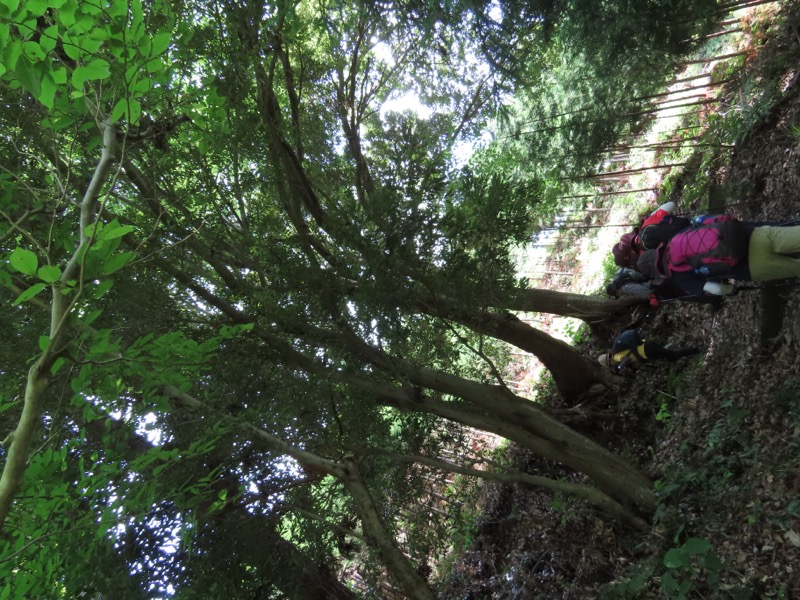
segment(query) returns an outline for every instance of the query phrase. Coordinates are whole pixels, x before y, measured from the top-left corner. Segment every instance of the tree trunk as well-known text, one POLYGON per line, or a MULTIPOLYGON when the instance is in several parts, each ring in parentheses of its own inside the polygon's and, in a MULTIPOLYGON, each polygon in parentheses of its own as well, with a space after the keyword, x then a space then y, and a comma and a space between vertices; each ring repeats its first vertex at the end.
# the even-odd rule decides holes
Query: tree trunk
POLYGON ((591 296, 544 289, 524 289, 518 288, 510 293, 507 298, 497 302, 497 308, 518 311, 548 313, 568 317, 574 317, 590 323, 605 321, 629 311, 631 307, 642 303, 642 300, 630 298, 616 300, 604 298, 599 296, 591 296))
POLYGON ((411 564, 397 545, 396 540, 387 530, 382 521, 380 512, 376 506, 371 494, 358 473, 355 463, 349 462, 345 468, 347 475, 342 480, 353 500, 362 523, 364 533, 370 542, 379 552, 389 571, 404 592, 406 598, 413 600, 435 600, 435 595, 424 578, 412 568, 411 564))
MULTIPOLYGON (((594 361, 585 357, 568 344, 546 333, 527 324, 509 312, 497 313, 460 305, 430 296, 414 303, 413 308, 431 316, 449 319, 466 326, 475 331, 507 342, 536 356, 551 374, 559 390, 565 394, 585 393, 597 382, 610 387, 615 384, 614 377, 594 361)), ((588 322, 607 320, 609 316, 623 313, 643 300, 634 298, 617 300, 539 289, 516 289, 510 300, 502 303, 508 308, 533 312, 542 312, 580 318, 588 322)))
MULTIPOLYGON (((292 445, 281 438, 253 425, 243 424, 244 429, 273 449, 293 457, 304 467, 312 471, 331 475, 340 481, 351 495, 366 538, 379 554, 391 576, 410 600, 435 600, 435 596, 425 580, 419 575, 397 545, 397 542, 384 525, 381 515, 368 489, 361 479, 354 461, 340 462, 327 459, 292 445)), ((164 393, 181 405, 191 409, 209 413, 204 403, 172 386, 168 385, 163 388, 164 393)), ((234 417, 226 417, 227 422, 239 423, 234 417)))
POLYGON ((446 317, 469 327, 475 331, 507 342, 536 356, 551 374, 560 392, 567 395, 587 392, 593 385, 599 383, 612 387, 615 383, 613 376, 594 361, 588 359, 567 343, 553 337, 548 334, 521 321, 510 313, 480 312, 476 310, 452 310, 448 313, 444 307, 438 307, 441 311, 438 316, 446 317))
POLYGON ((634 467, 551 416, 543 408, 527 399, 516 396, 504 388, 474 382, 440 372, 404 364, 397 364, 411 383, 466 400, 462 402, 437 400, 414 389, 409 389, 348 374, 330 374, 342 382, 371 393, 378 403, 406 412, 418 412, 432 414, 480 430, 490 432, 513 441, 546 459, 552 460, 590 477, 601 490, 618 501, 635 505, 646 511, 652 511, 656 505, 651 482, 634 467))
POLYGON ((503 388, 476 383, 446 374, 425 369, 419 369, 412 371, 406 371, 412 381, 426 387, 462 398, 484 410, 483 414, 476 419, 476 414, 450 408, 455 403, 444 403, 450 410, 450 418, 476 428, 494 432, 519 442, 546 458, 556 461, 591 477, 601 489, 617 500, 631 502, 649 510, 656 507, 651 482, 636 469, 615 455, 549 415, 538 405, 503 388))

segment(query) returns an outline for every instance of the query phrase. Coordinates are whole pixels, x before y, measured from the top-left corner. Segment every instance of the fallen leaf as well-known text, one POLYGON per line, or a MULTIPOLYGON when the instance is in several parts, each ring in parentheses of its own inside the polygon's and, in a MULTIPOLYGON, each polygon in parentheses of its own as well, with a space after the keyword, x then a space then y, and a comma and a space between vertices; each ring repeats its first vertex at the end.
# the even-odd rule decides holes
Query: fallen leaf
POLYGON ((796 547, 800 547, 800 535, 793 530, 790 530, 785 533, 785 537, 796 547))

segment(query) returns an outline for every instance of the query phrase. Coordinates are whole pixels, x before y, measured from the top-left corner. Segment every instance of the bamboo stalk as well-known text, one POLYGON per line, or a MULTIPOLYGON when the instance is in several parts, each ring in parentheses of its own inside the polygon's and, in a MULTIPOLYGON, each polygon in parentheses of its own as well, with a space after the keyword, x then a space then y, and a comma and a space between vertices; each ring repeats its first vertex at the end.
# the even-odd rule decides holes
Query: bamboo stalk
POLYGON ((684 60, 680 64, 684 66, 692 64, 707 64, 712 62, 716 62, 727 59, 745 55, 748 53, 745 51, 736 52, 708 58, 684 60))
POLYGON ((598 173, 570 178, 564 178, 567 179, 573 179, 575 180, 600 178, 608 176, 617 176, 653 170, 684 166, 689 163, 683 162, 681 163, 671 163, 663 165, 655 165, 633 169, 603 173, 598 173))

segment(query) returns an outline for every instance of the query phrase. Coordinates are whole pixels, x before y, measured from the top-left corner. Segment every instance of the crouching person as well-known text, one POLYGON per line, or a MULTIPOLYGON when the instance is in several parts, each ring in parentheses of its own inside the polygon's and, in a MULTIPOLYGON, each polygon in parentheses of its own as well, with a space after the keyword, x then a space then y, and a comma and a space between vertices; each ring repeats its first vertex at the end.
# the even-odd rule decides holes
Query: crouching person
POLYGON ((683 357, 704 353, 704 349, 694 346, 672 349, 653 341, 647 340, 636 330, 626 330, 616 338, 610 352, 599 356, 598 360, 602 365, 607 367, 614 373, 620 375, 634 371, 644 364, 648 364, 657 360, 675 361, 683 357))

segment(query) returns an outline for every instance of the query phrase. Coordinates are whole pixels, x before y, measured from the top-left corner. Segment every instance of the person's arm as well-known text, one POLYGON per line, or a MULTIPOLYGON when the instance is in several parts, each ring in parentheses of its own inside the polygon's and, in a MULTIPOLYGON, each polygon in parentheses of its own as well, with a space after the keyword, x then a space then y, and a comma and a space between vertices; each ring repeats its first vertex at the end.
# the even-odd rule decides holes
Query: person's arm
POLYGON ((619 290, 621 294, 631 297, 645 299, 649 299, 651 292, 649 283, 637 282, 629 281, 620 286, 619 290))
POLYGON ((622 360, 615 368, 616 373, 621 375, 625 373, 627 367, 634 363, 632 356, 628 353, 622 360))

